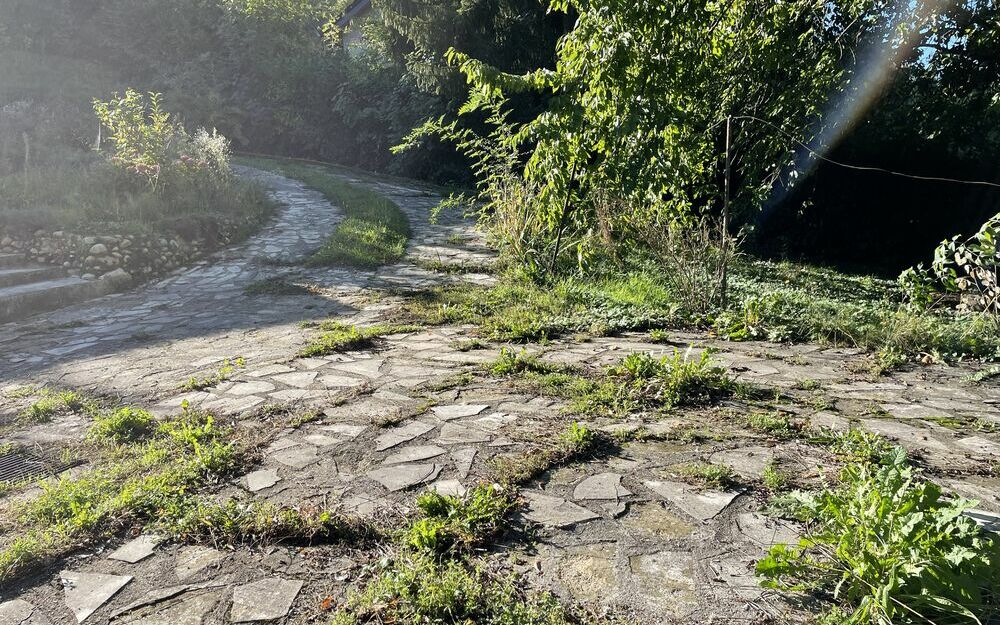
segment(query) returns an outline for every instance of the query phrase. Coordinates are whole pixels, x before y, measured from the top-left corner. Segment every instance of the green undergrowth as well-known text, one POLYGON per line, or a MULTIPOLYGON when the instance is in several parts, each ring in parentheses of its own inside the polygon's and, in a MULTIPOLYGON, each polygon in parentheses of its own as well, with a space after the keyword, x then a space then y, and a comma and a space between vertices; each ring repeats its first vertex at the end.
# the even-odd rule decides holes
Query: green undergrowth
POLYGON ((284 175, 297 179, 321 193, 344 213, 344 218, 321 248, 310 257, 308 264, 317 266, 332 265, 345 265, 370 268, 398 262, 404 255, 411 232, 409 221, 399 206, 387 198, 363 186, 348 182, 336 174, 334 169, 322 165, 263 158, 243 158, 242 162, 276 171, 284 175))
POLYGON ((511 487, 526 482, 539 476, 553 468, 588 456, 604 441, 588 428, 575 421, 569 424, 565 430, 538 449, 516 456, 500 455, 493 458, 490 463, 490 474, 492 479, 501 484, 511 487))
POLYGON ((23 425, 42 423, 47 422, 56 416, 74 412, 93 413, 96 409, 97 403, 78 391, 52 389, 45 387, 38 389, 31 389, 30 396, 39 397, 18 415, 18 422, 23 425))
POLYGON ((911 466, 903 449, 873 435, 854 431, 838 436, 833 449, 847 460, 835 485, 816 492, 793 491, 773 501, 772 512, 803 523, 803 538, 793 545, 776 544, 755 567, 765 586, 782 590, 809 593, 827 605, 822 622, 843 625, 943 623, 991 624, 1000 613, 1000 539, 978 527, 974 520, 962 514, 976 503, 944 496, 938 485, 926 480, 917 469, 911 466))
POLYGON ((180 387, 187 391, 198 391, 213 387, 228 380, 240 370, 245 367, 245 359, 241 357, 224 359, 217 369, 213 374, 206 376, 192 376, 180 387))
POLYGON ((217 544, 256 543, 290 538, 303 539, 358 534, 358 528, 329 512, 285 508, 256 499, 218 501, 202 492, 217 487, 253 462, 255 442, 218 423, 209 414, 185 408, 179 416, 158 421, 145 411, 127 406, 99 411, 87 435, 89 465, 82 471, 40 481, 40 496, 7 503, 0 518, 0 583, 83 546, 93 544, 137 527, 183 540, 209 541, 217 544))
POLYGON ((585 277, 565 277, 544 283, 528 280, 511 271, 501 274, 495 286, 449 285, 425 291, 404 305, 400 318, 433 324, 468 323, 477 325, 482 338, 498 341, 531 342, 576 335, 600 336, 629 331, 652 331, 651 341, 668 342, 667 328, 703 329, 730 340, 765 340, 777 342, 816 342, 826 345, 861 348, 877 356, 875 369, 880 372, 927 354, 936 360, 947 361, 969 358, 991 360, 1000 357, 1000 320, 984 315, 961 315, 946 311, 916 311, 905 306, 895 283, 870 277, 846 275, 829 270, 788 263, 745 261, 733 266, 729 307, 697 314, 672 287, 661 266, 645 263, 627 269, 597 270, 585 277))
POLYGON ((313 326, 323 332, 298 352, 300 357, 311 357, 327 355, 334 353, 364 349, 372 347, 376 344, 376 339, 389 335, 417 331, 421 330, 420 326, 396 324, 379 324, 361 327, 334 321, 325 321, 313 326))
POLYGON ((463 497, 444 496, 433 492, 424 493, 417 500, 418 515, 400 532, 389 556, 379 561, 368 580, 349 594, 332 619, 332 625, 355 625, 393 622, 398 625, 453 624, 510 625, 567 625, 571 622, 560 604, 551 594, 529 591, 521 580, 497 559, 478 554, 492 539, 505 531, 507 517, 515 506, 515 490, 481 483, 463 497))
POLYGON ((541 392, 570 399, 569 411, 578 414, 622 417, 639 411, 664 413, 678 407, 704 405, 732 395, 751 398, 755 393, 754 389, 738 383, 728 376, 725 369, 714 362, 710 350, 706 350, 696 357, 676 349, 672 355, 656 358, 647 353, 631 353, 617 364, 596 375, 589 375, 572 367, 547 362, 525 351, 517 352, 503 347, 498 358, 484 366, 488 372, 498 376, 515 376, 541 392))

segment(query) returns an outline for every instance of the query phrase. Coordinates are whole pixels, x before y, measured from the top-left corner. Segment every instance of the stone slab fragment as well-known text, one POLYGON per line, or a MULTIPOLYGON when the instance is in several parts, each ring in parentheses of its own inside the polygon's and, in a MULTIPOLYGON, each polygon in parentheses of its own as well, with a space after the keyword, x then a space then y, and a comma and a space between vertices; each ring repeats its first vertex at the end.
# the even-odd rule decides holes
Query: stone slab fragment
POLYGON ((303 586, 303 582, 299 580, 289 580, 277 577, 263 579, 233 588, 232 606, 229 617, 233 623, 240 623, 275 620, 287 615, 295 599, 303 586))
POLYGON ((380 483, 391 492, 397 491, 412 487, 435 479, 444 467, 439 464, 400 464, 380 468, 367 472, 367 477, 380 483))
POLYGON ((528 491, 523 494, 529 503, 524 516, 531 521, 550 527, 566 527, 592 520, 599 518, 597 514, 581 506, 561 498, 547 495, 538 492, 528 491))
POLYGON ((73 613, 78 623, 82 623, 128 584, 133 580, 132 576, 122 576, 64 570, 59 574, 64 590, 64 600, 66 605, 73 613))
POLYGON ((109 555, 109 559, 121 561, 129 563, 136 563, 150 556, 154 553, 155 549, 163 540, 163 538, 152 534, 144 534, 123 545, 109 555))
POLYGON ((412 421, 386 431, 375 439, 375 451, 382 451, 412 440, 434 429, 433 425, 418 421, 412 421))
POLYGON ((725 509, 740 493, 736 492, 714 491, 710 490, 699 492, 683 483, 670 481, 647 481, 643 484, 652 491, 670 502, 695 519, 704 522, 713 518, 725 509))

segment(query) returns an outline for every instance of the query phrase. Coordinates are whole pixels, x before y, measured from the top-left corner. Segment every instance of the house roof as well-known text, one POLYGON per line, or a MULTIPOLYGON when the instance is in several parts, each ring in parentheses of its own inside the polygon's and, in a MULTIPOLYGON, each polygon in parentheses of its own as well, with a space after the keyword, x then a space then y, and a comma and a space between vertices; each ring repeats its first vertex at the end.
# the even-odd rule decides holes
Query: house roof
POLYGON ((345 27, 356 17, 361 14, 368 12, 371 8, 371 0, 354 0, 346 9, 341 17, 336 20, 336 25, 342 28, 345 27))

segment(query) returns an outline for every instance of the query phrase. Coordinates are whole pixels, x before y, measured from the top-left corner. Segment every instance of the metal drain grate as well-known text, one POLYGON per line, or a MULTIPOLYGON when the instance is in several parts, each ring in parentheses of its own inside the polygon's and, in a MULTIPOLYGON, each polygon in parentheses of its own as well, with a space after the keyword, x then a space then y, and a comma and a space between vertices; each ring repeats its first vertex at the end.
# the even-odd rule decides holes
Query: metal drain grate
POLYGON ((44 460, 20 451, 12 451, 5 453, 0 453, 0 483, 7 482, 18 482, 54 474, 53 468, 44 460))

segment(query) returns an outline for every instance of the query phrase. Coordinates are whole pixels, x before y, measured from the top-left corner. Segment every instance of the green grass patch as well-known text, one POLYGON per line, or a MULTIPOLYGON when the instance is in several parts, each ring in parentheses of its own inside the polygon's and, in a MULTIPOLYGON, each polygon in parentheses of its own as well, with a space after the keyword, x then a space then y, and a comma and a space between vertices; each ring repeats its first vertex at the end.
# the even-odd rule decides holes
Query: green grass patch
POLYGON ((405 255, 406 245, 411 235, 409 220, 400 208, 389 199, 363 186, 348 182, 336 174, 335 170, 321 165, 274 159, 254 158, 241 161, 257 166, 273 170, 298 180, 320 192, 334 205, 341 209, 345 216, 322 247, 309 258, 308 264, 316 266, 341 265, 372 268, 397 262, 405 255))
POLYGON ((735 484, 735 475, 732 468, 723 464, 701 463, 689 463, 672 466, 672 471, 685 480, 706 488, 722 489, 727 488, 735 484))
POLYGON ((299 352, 299 357, 314 357, 340 352, 352 351, 374 347, 377 338, 400 333, 419 331, 421 327, 413 325, 391 324, 380 324, 362 327, 349 325, 334 321, 325 321, 316 326, 323 332, 299 352))
POLYGON ((242 357, 226 358, 215 372, 207 376, 192 376, 180 387, 187 391, 198 391, 213 387, 228 380, 240 370, 245 367, 245 361, 242 357))
POLYGON ((134 442, 147 437, 155 428, 155 421, 153 415, 145 410, 129 407, 123 407, 96 415, 87 435, 88 440, 113 442, 117 444, 134 442))
POLYGON ((574 421, 550 443, 540 450, 534 450, 518 456, 497 456, 490 463, 491 478, 495 481, 510 488, 534 478, 555 467, 590 454, 597 446, 598 438, 593 431, 574 421))
POLYGON ((485 544, 488 539, 500 533, 506 514, 515 507, 511 489, 486 484, 477 486, 463 498, 443 495, 430 491, 425 492, 417 500, 417 505, 422 517, 411 523, 404 533, 402 540, 403 544, 413 549, 442 553, 450 551, 467 551, 485 544))
POLYGON ((20 413, 18 421, 23 424, 34 424, 47 422, 58 415, 79 411, 90 412, 94 410, 96 406, 94 402, 79 392, 71 390, 54 390, 46 388, 41 388, 31 394, 41 396, 20 413))
POLYGON ((789 438, 798 434, 800 429, 789 417, 779 412, 753 412, 747 415, 745 419, 746 425, 752 430, 756 432, 779 438, 789 438))

